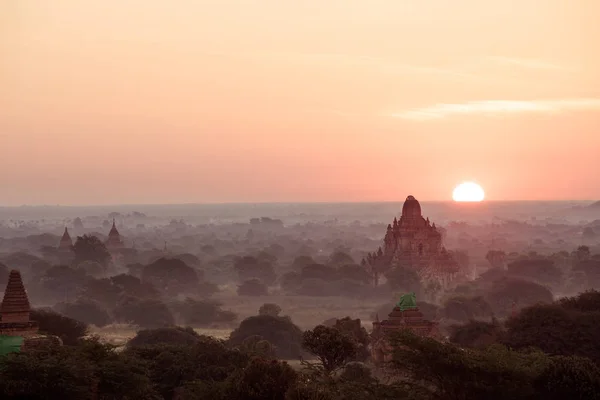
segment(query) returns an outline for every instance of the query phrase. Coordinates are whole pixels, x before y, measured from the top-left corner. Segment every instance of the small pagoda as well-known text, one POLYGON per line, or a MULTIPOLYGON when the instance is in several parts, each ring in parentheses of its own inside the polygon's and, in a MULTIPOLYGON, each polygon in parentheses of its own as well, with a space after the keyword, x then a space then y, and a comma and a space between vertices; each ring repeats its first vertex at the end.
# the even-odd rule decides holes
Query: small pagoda
POLYGON ((116 223, 114 217, 113 219, 113 223, 106 242, 106 246, 109 250, 114 249, 120 249, 124 247, 124 244, 121 236, 116 227, 116 223))
POLYGON ((66 226, 62 237, 59 244, 58 249, 61 252, 68 252, 72 251, 73 243, 72 239, 68 231, 67 227, 66 226))
POLYGON ((424 319, 423 313, 419 311, 416 300, 416 294, 414 292, 401 296, 399 301, 385 320, 379 321, 378 315, 373 323, 372 340, 372 347, 371 351, 373 360, 376 365, 390 360, 390 352, 391 350, 388 339, 390 334, 408 329, 417 335, 424 337, 439 337, 438 323, 424 319))

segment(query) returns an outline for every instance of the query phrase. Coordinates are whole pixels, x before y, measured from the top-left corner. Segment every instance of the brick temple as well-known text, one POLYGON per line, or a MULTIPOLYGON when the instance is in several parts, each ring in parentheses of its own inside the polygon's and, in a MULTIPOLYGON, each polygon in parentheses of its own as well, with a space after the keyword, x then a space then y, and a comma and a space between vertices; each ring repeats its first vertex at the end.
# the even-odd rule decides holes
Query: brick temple
POLYGON ((9 276, 8 282, 4 293, 3 300, 0 306, 0 354, 4 354, 17 351, 23 351, 53 345, 58 345, 62 344, 60 338, 54 336, 42 335, 38 334, 38 323, 30 320, 31 309, 27 294, 25 290, 20 272, 17 270, 11 270, 9 276))
POLYGON ((391 348, 388 339, 391 334, 405 330, 409 330, 415 334, 423 337, 440 338, 440 334, 437 322, 430 321, 425 319, 423 313, 419 310, 414 293, 402 296, 401 300, 392 310, 387 319, 379 321, 378 315, 373 323, 373 330, 371 334, 372 343, 371 348, 371 354, 373 362, 377 365, 391 360, 391 348))
POLYGON ((423 218, 420 202, 411 194, 406 199, 403 205, 400 219, 394 218, 393 223, 388 225, 383 241, 383 246, 378 248, 377 252, 369 253, 362 263, 372 274, 376 286, 378 284, 380 276, 396 266, 408 267, 414 270, 421 277, 422 281, 437 281, 444 288, 460 274, 460 268, 453 256, 443 245, 442 234, 435 224, 430 222, 429 218, 423 218))

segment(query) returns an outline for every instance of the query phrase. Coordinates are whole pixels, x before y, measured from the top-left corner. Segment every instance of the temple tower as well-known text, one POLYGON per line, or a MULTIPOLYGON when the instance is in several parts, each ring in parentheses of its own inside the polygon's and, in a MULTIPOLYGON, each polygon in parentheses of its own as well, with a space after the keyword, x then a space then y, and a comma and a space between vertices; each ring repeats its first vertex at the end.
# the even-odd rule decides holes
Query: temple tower
POLYGON ((108 238, 106 245, 108 249, 116 249, 123 248, 124 246, 121 236, 116 227, 116 223, 114 217, 112 227, 109 233, 108 238))
POLYGON ((23 284, 20 272, 16 270, 11 270, 0 309, 0 355, 8 354, 12 352, 27 351, 33 349, 47 348, 49 346, 62 345, 61 339, 55 336, 38 334, 38 323, 30 320, 30 314, 31 310, 29 300, 23 284))
POLYGON ((57 250, 66 252, 67 251, 71 251, 73 244, 72 238, 70 236, 67 227, 65 227, 65 230, 62 237, 57 250))
POLYGON ((21 277, 20 272, 13 269, 10 273, 8 282, 4 294, 2 304, 0 307, 0 335, 15 336, 21 336, 37 332, 38 328, 37 323, 30 321, 30 304, 21 277))
POLYGON ((423 280, 433 279, 445 282, 458 273, 458 265, 451 255, 446 250, 443 245, 441 232, 429 219, 423 217, 420 203, 414 196, 409 195, 404 202, 400 219, 394 218, 393 223, 387 226, 382 245, 376 252, 369 253, 363 263, 374 278, 374 285, 378 284, 380 275, 397 266, 410 268, 416 271, 423 280))

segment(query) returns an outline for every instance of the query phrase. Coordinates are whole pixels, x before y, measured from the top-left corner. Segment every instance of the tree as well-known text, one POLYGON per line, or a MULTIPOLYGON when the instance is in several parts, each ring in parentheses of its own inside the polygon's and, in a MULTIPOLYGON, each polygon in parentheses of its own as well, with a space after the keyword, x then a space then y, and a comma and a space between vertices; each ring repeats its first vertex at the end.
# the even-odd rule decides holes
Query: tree
POLYGON ((478 321, 472 320, 462 325, 455 325, 451 327, 450 342, 458 345, 462 347, 479 348, 485 348, 500 341, 504 332, 497 320, 493 319, 492 322, 478 321))
POLYGON ((536 283, 520 279, 514 279, 506 278, 494 282, 485 297, 485 299, 490 305, 495 315, 502 316, 510 315, 514 309, 518 309, 537 304, 552 303, 553 299, 552 292, 547 288, 536 283))
POLYGON ((300 274, 302 280, 315 279, 319 279, 325 281, 334 281, 338 279, 338 272, 336 268, 327 265, 319 264, 311 264, 303 267, 300 274))
POLYGON ((145 267, 142 272, 141 280, 151 284, 160 290, 167 293, 176 294, 183 292, 193 292, 197 290, 200 279, 199 272, 181 260, 176 258, 165 258, 163 257, 145 267))
POLYGON ((423 290, 421 281, 419 275, 412 269, 406 267, 398 266, 388 271, 385 276, 388 281, 388 284, 391 290, 395 291, 410 292, 415 292, 418 296, 423 290))
POLYGON ((357 344, 352 338, 342 333, 337 328, 320 325, 311 330, 304 332, 302 343, 303 347, 309 352, 318 358, 326 372, 330 373, 341 367, 356 356, 357 350, 357 344))
POLYGON ((0 262, 0 285, 4 286, 5 285, 7 284, 9 275, 9 271, 8 267, 0 262))
POLYGON ((276 304, 270 303, 264 303, 259 309, 259 315, 268 315, 276 317, 278 317, 282 310, 281 307, 276 304))
POLYGON ((367 271, 365 267, 357 264, 348 264, 338 268, 338 275, 339 277, 359 282, 363 284, 367 284, 372 282, 372 275, 367 271))
POLYGON ((419 394, 420 398, 452 400, 477 399, 507 400, 512 399, 534 399, 533 381, 547 361, 547 356, 540 352, 532 352, 521 354, 500 346, 494 346, 482 351, 461 348, 429 338, 421 338, 410 331, 406 330, 391 336, 392 361, 390 366, 405 379, 412 393, 419 394))
POLYGON ((84 235, 82 236, 78 236, 74 245, 73 249, 75 256, 75 263, 79 264, 85 261, 92 261, 97 262, 105 267, 111 258, 111 256, 105 245, 98 237, 91 235, 84 235))
POLYGON ((558 304, 545 304, 524 308, 520 313, 506 321, 506 333, 504 341, 508 346, 517 349, 525 349, 531 347, 536 347, 549 354, 570 356, 575 355, 589 358, 596 363, 600 362, 600 349, 595 344, 600 334, 600 312, 586 312, 565 308, 558 304))
POLYGON ((575 399, 580 400, 595 400, 600 399, 600 368, 590 360, 586 358, 576 357, 557 356, 552 358, 549 364, 536 380, 536 387, 540 398, 551 400, 575 399))
POLYGON ((56 310, 66 316, 79 321, 101 327, 105 326, 111 323, 111 318, 106 309, 99 304, 99 303, 92 300, 80 298, 75 303, 58 303, 55 307, 56 310))
POLYGON ((126 298, 114 309, 114 315, 116 320, 123 323, 129 323, 137 325, 143 328, 157 328, 167 326, 171 326, 175 323, 173 315, 165 303, 157 299, 146 299, 126 298))
POLYGON ((327 264, 336 267, 338 267, 343 265, 347 265, 356 264, 356 263, 352 257, 348 254, 342 251, 335 251, 330 256, 327 264))
POLYGON ((316 264, 315 260, 310 256, 306 255, 300 255, 295 258, 292 264, 291 268, 295 271, 299 271, 304 267, 308 265, 315 264, 316 264))
POLYGON ((182 302, 175 302, 170 304, 170 306, 174 312, 185 324, 193 326, 204 326, 215 323, 229 323, 234 321, 238 317, 234 312, 222 310, 219 302, 208 300, 196 300, 191 298, 187 298, 182 302))
POLYGON ((82 338, 88 334, 88 326, 84 323, 58 313, 50 309, 33 309, 30 314, 30 319, 38 323, 40 333, 43 333, 59 337, 65 345, 75 345, 82 338))
POLYGON ((292 368, 285 362, 255 357, 250 362, 245 368, 233 377, 232 392, 229 398, 233 400, 261 400, 265 399, 280 400, 284 400, 288 390, 294 383, 296 379, 296 374, 292 368))
POLYGON ((356 344, 356 355, 354 360, 359 361, 366 361, 369 357, 369 352, 368 348, 370 341, 370 336, 366 329, 363 327, 360 319, 353 319, 349 317, 344 317, 343 319, 336 319, 333 327, 354 340, 356 344))
POLYGON ((240 323, 239 327, 230 333, 229 344, 233 346, 240 346, 248 338, 254 336, 259 336, 271 343, 275 346, 275 351, 277 356, 282 359, 298 359, 302 354, 302 350, 301 346, 302 340, 302 332, 299 327, 294 324, 289 317, 276 317, 268 315, 260 315, 247 318, 240 323))
POLYGON ((263 284, 260 280, 256 279, 250 279, 246 281, 239 285, 237 290, 237 294, 241 296, 268 296, 268 290, 267 286, 263 284))
POLYGON ((469 298, 460 296, 450 298, 446 301, 443 307, 440 311, 441 315, 448 319, 463 322, 482 317, 487 318, 492 317, 492 310, 490 306, 483 297, 479 296, 469 298))
POLYGON ((135 337, 134 337, 127 342, 127 348, 144 346, 164 344, 179 345, 192 345, 199 342, 202 337, 190 327, 183 328, 176 326, 174 327, 166 327, 151 329, 146 329, 138 331, 135 337))
POLYGON ((550 259, 542 258, 532 258, 520 259, 513 262, 509 263, 507 267, 508 273, 514 276, 548 285, 557 285, 563 283, 563 273, 559 268, 555 266, 554 261, 550 259))
POLYGON ((489 250, 486 255, 486 259, 490 264, 493 268, 504 268, 506 260, 506 254, 504 251, 498 250, 489 250))
POLYGON ((240 280, 259 279, 268 285, 274 283, 277 277, 275 271, 271 262, 265 259, 261 259, 251 256, 244 256, 236 260, 234 264, 234 268, 238 275, 240 280))

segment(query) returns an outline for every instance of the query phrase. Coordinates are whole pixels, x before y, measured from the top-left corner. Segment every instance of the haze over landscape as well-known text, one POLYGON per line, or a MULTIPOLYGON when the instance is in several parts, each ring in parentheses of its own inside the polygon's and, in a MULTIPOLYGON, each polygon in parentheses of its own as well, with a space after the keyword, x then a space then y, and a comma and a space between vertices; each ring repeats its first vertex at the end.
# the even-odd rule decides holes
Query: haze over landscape
POLYGON ((199 0, 157 1, 7 0, 0 5, 0 400, 566 400, 600 400, 600 56, 598 50, 600 3, 596 0, 523 0, 519 1, 445 0, 199 0))

